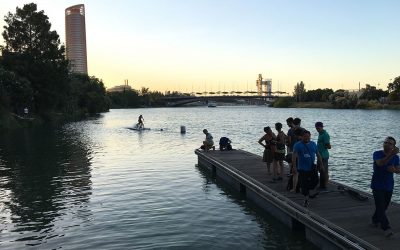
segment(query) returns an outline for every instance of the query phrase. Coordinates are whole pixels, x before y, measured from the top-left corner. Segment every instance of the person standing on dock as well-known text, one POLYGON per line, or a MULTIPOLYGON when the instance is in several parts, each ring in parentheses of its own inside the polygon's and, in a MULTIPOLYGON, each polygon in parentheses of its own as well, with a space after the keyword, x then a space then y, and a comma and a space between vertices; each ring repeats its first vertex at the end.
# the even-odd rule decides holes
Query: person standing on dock
POLYGON ((271 174, 271 164, 274 164, 273 168, 274 173, 273 180, 274 182, 276 179, 276 167, 274 167, 276 165, 274 162, 274 154, 276 150, 276 137, 269 126, 265 127, 264 128, 265 135, 260 138, 258 142, 261 145, 266 149, 264 149, 263 158, 263 162, 266 162, 267 166, 267 170, 269 175, 271 174), (265 144, 262 142, 265 141, 265 144))
POLYGON ((204 140, 203 143, 204 150, 208 150, 212 148, 214 151, 215 149, 213 138, 213 136, 209 133, 207 129, 203 129, 203 132, 206 136, 205 142, 204 140))
POLYGON ((282 130, 282 124, 278 122, 278 123, 275 124, 275 129, 277 130, 276 147, 276 151, 274 155, 274 159, 276 160, 277 168, 279 169, 279 173, 277 179, 277 180, 281 181, 283 180, 284 170, 284 166, 283 161, 285 158, 286 146, 285 148, 286 135, 282 130))
POLYGON ((396 140, 390 136, 384 140, 383 146, 383 150, 375 151, 373 154, 373 173, 371 182, 371 186, 375 203, 375 211, 372 217, 372 226, 377 227, 380 225, 383 230, 386 237, 392 237, 394 234, 391 230, 388 219, 386 215, 386 211, 391 201, 394 184, 393 173, 400 174, 399 158, 398 154, 400 149, 396 147, 396 140))
POLYGON ((310 131, 304 130, 302 134, 302 140, 298 142, 294 145, 293 157, 292 161, 294 173, 298 172, 299 183, 301 191, 304 196, 304 201, 303 206, 307 208, 309 204, 310 190, 314 190, 318 183, 318 173, 316 169, 315 163, 315 159, 317 156, 317 160, 321 167, 323 167, 321 155, 318 152, 316 143, 310 140, 310 131))
POLYGON ((295 144, 291 143, 295 141, 293 118, 291 117, 289 117, 286 121, 289 128, 288 132, 287 133, 287 138, 286 142, 288 154, 292 152, 293 150, 293 145, 295 144))
MULTIPOLYGON (((291 135, 291 144, 292 152, 294 149, 294 145, 298 142, 302 140, 302 136, 303 134, 304 128, 301 127, 301 119, 299 118, 294 118, 292 123, 293 125, 291 135)), ((298 192, 296 191, 298 188, 298 172, 293 170, 293 164, 292 162, 291 171, 293 175, 293 189, 289 191, 294 192, 298 192)), ((293 157, 293 152, 292 154, 292 159, 293 157)))
POLYGON ((322 191, 327 191, 327 186, 329 178, 328 165, 329 154, 328 149, 331 149, 330 138, 329 134, 325 129, 324 131, 324 126, 322 122, 317 122, 316 121, 315 126, 316 129, 319 134, 317 143, 318 151, 321 155, 324 168, 323 169, 319 168, 320 176, 320 182, 319 189, 322 191))

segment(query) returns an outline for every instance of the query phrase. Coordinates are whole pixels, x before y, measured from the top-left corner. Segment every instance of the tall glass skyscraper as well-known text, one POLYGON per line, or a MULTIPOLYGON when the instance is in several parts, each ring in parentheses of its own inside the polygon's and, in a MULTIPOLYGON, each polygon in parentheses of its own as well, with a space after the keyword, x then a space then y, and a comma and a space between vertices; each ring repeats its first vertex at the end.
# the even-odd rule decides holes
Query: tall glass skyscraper
POLYGON ((71 70, 72 72, 79 73, 88 74, 87 65, 87 56, 86 39, 85 16, 85 8, 83 4, 79 4, 70 7, 65 10, 66 49, 66 55, 68 60, 70 60, 71 70))

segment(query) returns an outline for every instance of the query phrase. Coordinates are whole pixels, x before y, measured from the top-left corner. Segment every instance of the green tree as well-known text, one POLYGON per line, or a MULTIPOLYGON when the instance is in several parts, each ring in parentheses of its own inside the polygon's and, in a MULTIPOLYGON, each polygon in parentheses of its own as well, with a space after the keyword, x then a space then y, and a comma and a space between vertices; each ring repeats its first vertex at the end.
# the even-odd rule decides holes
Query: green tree
POLYGON ((335 92, 331 89, 325 88, 327 89, 321 89, 319 88, 315 90, 310 90, 305 92, 304 95, 304 101, 309 102, 311 101, 316 102, 325 102, 329 100, 329 96, 335 92))
POLYGON ((107 95, 109 98, 111 102, 111 108, 135 108, 140 107, 141 101, 141 96, 139 96, 139 92, 137 90, 131 89, 133 90, 126 90, 122 92, 108 92, 107 95))
POLYGON ((389 98, 392 101, 400 101, 400 76, 399 76, 395 78, 393 82, 388 84, 389 98))
POLYGON ((306 92, 304 83, 303 82, 302 80, 301 82, 296 84, 294 88, 294 92, 293 94, 297 102, 299 102, 303 101, 305 92, 306 92))
POLYGON ((382 97, 387 97, 389 93, 387 92, 389 91, 383 91, 382 89, 378 89, 374 86, 372 86, 368 84, 367 83, 365 89, 363 89, 363 93, 361 95, 359 99, 372 100, 378 100, 382 97))
POLYGON ((33 95, 33 91, 30 83, 27 79, 19 77, 13 72, 8 71, 4 69, 4 68, 0 66, 0 107, 4 109, 4 108, 9 109, 15 113, 21 113, 24 107, 30 107, 33 95))
POLYGON ((67 96, 70 96, 68 106, 72 110, 68 110, 68 112, 75 112, 76 108, 86 113, 98 113, 107 111, 109 109, 110 103, 109 99, 106 95, 105 88, 103 82, 99 79, 95 77, 90 77, 84 74, 71 74, 70 79, 70 91, 67 96))
POLYGON ((348 91, 344 91, 346 90, 339 89, 329 96, 329 98, 331 102, 335 108, 344 109, 350 109, 355 108, 358 102, 358 98, 356 94, 355 93, 351 93, 348 91))
POLYGON ((6 70, 9 70, 26 79, 30 82, 34 91, 34 103, 37 111, 42 113, 48 111, 61 109, 67 98, 66 94, 68 89, 67 78, 68 80, 68 62, 65 58, 65 50, 64 46, 60 45, 60 40, 56 31, 50 31, 51 25, 47 17, 43 11, 37 11, 37 7, 35 3, 26 4, 21 8, 16 7, 16 13, 8 13, 5 17, 5 23, 4 30, 2 34, 5 42, 5 46, 1 46, 2 58, 2 64, 6 70))

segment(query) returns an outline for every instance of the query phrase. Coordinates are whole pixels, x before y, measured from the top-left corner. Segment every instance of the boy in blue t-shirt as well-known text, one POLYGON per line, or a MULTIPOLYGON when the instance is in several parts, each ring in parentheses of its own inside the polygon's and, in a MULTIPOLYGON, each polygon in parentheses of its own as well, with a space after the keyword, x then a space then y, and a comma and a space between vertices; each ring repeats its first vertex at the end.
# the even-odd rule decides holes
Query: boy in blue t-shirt
POLYGON ((384 231, 386 237, 390 237, 394 235, 390 228, 388 219, 386 215, 386 211, 390 203, 394 186, 393 173, 400 174, 399 158, 398 154, 400 149, 396 147, 396 140, 392 137, 387 137, 383 144, 383 150, 375 151, 373 154, 373 173, 371 183, 371 189, 373 190, 373 194, 375 203, 375 211, 372 217, 372 224, 374 227, 378 227, 379 222, 381 227, 384 231))
POLYGON ((314 163, 316 157, 321 168, 323 168, 322 159, 318 151, 316 143, 310 140, 310 132, 304 129, 302 136, 302 140, 298 142, 294 145, 293 152, 293 157, 292 161, 294 174, 297 175, 298 171, 298 179, 301 191, 305 198, 303 206, 307 207, 309 203, 308 197, 311 197, 309 191, 315 188, 318 182, 318 174, 316 171, 314 163))

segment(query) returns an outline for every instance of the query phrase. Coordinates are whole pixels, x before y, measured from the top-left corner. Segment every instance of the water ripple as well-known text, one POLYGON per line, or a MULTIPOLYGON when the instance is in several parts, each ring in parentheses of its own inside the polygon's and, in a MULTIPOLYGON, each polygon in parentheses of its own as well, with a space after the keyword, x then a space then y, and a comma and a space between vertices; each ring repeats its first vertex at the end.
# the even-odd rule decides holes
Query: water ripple
MULTIPOLYGON (((348 184, 369 192, 369 184, 372 171, 372 151, 380 149, 383 137, 390 135, 398 136, 398 130, 392 125, 400 122, 399 112, 391 111, 328 110, 312 109, 273 109, 265 107, 220 107, 213 109, 199 108, 174 108, 127 110, 113 110, 96 119, 68 124, 59 129, 33 129, 0 134, 0 249, 22 249, 27 247, 45 249, 165 249, 169 248, 194 249, 314 249, 301 236, 290 232, 272 217, 250 204, 238 194, 213 179, 194 165, 198 162, 193 150, 199 147, 204 136, 201 132, 203 128, 208 128, 217 142, 222 135, 232 138, 234 148, 239 148, 261 155, 263 149, 256 143, 263 133, 262 128, 267 125, 271 126, 278 121, 284 124, 287 117, 302 117, 304 127, 310 130, 314 139, 318 136, 313 128, 315 121, 320 120, 324 122, 332 140, 330 167, 332 179, 348 184), (139 113, 143 114, 150 131, 136 132, 125 128, 133 124, 139 113), (187 133, 183 135, 179 132, 180 125, 186 125, 187 133)), ((397 187, 393 199, 399 201, 400 197, 397 187)))

